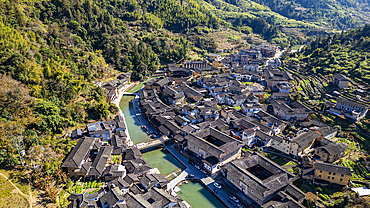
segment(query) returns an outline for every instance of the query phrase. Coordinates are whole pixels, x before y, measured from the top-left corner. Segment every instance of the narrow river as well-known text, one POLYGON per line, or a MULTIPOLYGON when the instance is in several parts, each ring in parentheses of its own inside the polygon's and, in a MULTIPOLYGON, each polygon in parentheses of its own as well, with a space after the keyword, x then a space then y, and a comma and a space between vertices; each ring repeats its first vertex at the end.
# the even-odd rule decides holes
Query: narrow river
MULTIPOLYGON (((215 207, 220 208, 226 207, 216 198, 204 187, 200 183, 192 182, 187 183, 180 186, 182 192, 177 192, 183 200, 187 201, 193 208, 211 208, 215 207)), ((180 169, 183 170, 184 166, 174 157, 166 150, 163 150, 161 147, 156 149, 148 149, 147 151, 143 152, 143 156, 147 163, 153 168, 158 168, 159 171, 170 180, 174 178, 177 175, 181 173, 180 169)), ((140 121, 136 118, 131 101, 134 99, 134 96, 123 96, 120 102, 120 107, 124 114, 128 130, 132 141, 135 144, 151 140, 149 136, 142 130, 140 121)))
MULTIPOLYGON (((178 170, 184 168, 184 166, 166 150, 163 150, 161 147, 156 149, 150 149, 144 152, 143 155, 144 158, 151 167, 156 168, 165 176, 178 170)), ((149 141, 151 140, 147 133, 142 130, 140 122, 135 115, 131 101, 134 99, 134 96, 123 96, 120 102, 120 107, 123 112, 125 116, 127 126, 132 142, 136 144, 143 142, 149 141)))
POLYGON ((181 185, 180 188, 182 190, 176 193, 184 200, 192 206, 192 208, 224 208, 226 207, 201 184, 197 182, 189 182, 189 183, 181 185))
POLYGON ((139 144, 137 143, 145 142, 150 140, 150 138, 145 131, 141 128, 141 124, 137 118, 136 118, 131 101, 136 97, 133 96, 122 96, 122 98, 120 102, 120 107, 123 112, 124 113, 127 126, 130 136, 131 139, 134 144, 139 144))

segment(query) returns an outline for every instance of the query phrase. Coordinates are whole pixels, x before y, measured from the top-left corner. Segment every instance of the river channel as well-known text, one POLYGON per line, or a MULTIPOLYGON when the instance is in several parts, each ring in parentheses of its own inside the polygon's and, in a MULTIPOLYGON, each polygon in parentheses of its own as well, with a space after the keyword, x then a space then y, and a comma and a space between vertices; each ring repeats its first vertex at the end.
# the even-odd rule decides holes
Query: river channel
MULTIPOLYGON (((184 168, 184 166, 174 157, 166 150, 164 150, 161 148, 152 149, 146 150, 143 154, 143 156, 146 161, 151 167, 156 168, 165 176, 169 174, 184 168)), ((134 96, 123 96, 120 102, 120 107, 123 112, 125 116, 126 122, 130 137, 134 144, 137 144, 143 142, 150 141, 151 139, 147 134, 141 127, 141 123, 140 122, 135 115, 131 101, 134 99, 134 96)))
POLYGON ((182 190, 176 193, 184 200, 192 206, 192 208, 225 208, 225 206, 202 185, 200 183, 196 182, 189 182, 189 183, 181 185, 180 188, 182 190))
MULTIPOLYGON (((220 208, 226 207, 216 198, 204 187, 200 183, 194 182, 190 182, 180 186, 181 190, 180 192, 177 192, 183 200, 187 201, 193 208, 211 208, 215 207, 220 208)), ((164 150, 161 148, 156 148, 152 149, 149 149, 143 152, 143 156, 147 163, 153 168, 158 168, 159 171, 170 180, 177 175, 181 173, 180 169, 184 170, 184 166, 173 156, 166 150, 164 150), (175 172, 177 174, 172 174, 175 172)), ((134 144, 137 144, 143 142, 150 141, 151 139, 141 127, 140 121, 136 118, 132 103, 131 102, 134 98, 134 96, 123 96, 120 102, 120 107, 125 117, 126 123, 130 136, 130 137, 134 144)))
POLYGON ((120 102, 120 107, 125 117, 126 123, 129 133, 131 139, 134 144, 139 144, 137 143, 145 142, 151 140, 150 138, 145 131, 141 128, 141 124, 140 122, 135 115, 133 108, 132 102, 131 101, 136 97, 132 96, 122 96, 122 98, 120 102))

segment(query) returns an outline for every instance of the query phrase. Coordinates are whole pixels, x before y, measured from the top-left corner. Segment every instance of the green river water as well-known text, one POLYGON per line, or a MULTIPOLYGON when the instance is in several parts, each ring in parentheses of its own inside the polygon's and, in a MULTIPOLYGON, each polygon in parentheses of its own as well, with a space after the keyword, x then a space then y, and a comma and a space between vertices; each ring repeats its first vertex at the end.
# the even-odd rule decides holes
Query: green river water
MULTIPOLYGON (((182 192, 177 192, 183 200, 187 201, 193 208, 224 208, 225 206, 216 198, 204 187, 200 183, 192 182, 187 183, 180 186, 182 192)), ((151 167, 156 168, 165 176, 184 167, 181 163, 166 150, 161 149, 152 149, 147 151, 143 153, 143 157, 151 167)), ((123 96, 120 102, 120 107, 123 112, 125 116, 126 123, 130 136, 130 137, 134 144, 145 142, 151 140, 147 134, 141 129, 141 124, 135 115, 131 101, 135 96, 123 96)))
POLYGON ((141 124, 138 119, 137 119, 133 110, 132 104, 130 101, 134 99, 134 96, 122 96, 122 98, 120 102, 120 107, 123 112, 125 116, 126 123, 129 133, 130 137, 134 144, 139 144, 137 143, 145 142, 150 140, 150 138, 147 134, 141 127, 141 124))
POLYGON ((166 150, 160 149, 156 149, 154 150, 149 151, 143 153, 143 156, 146 161, 151 167, 155 167, 165 176, 171 173, 184 167, 181 163, 166 150))
MULTIPOLYGON (((124 114, 126 122, 130 137, 134 144, 137 144, 142 142, 151 141, 150 137, 141 129, 141 124, 135 115, 131 101, 135 96, 123 96, 120 102, 120 107, 124 114)), ((143 153, 144 158, 151 167, 156 168, 165 176, 183 167, 183 165, 166 150, 158 149, 153 149, 143 153)))
POLYGON ((189 182, 189 183, 181 185, 180 188, 182 190, 176 193, 184 200, 192 206, 192 208, 225 208, 225 206, 216 198, 201 184, 197 182, 189 182))

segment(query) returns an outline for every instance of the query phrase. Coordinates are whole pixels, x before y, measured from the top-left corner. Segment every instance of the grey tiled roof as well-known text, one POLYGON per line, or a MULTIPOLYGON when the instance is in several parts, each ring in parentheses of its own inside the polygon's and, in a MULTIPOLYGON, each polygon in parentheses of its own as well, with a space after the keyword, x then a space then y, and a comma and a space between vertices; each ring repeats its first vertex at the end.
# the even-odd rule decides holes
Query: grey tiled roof
POLYGON ((333 133, 338 131, 338 129, 330 126, 326 126, 328 127, 321 127, 316 130, 319 131, 324 137, 329 135, 333 133))
POLYGON ((115 204, 119 201, 124 199, 122 195, 120 194, 120 190, 117 189, 119 188, 113 188, 115 189, 111 189, 100 198, 99 200, 103 205, 106 201, 108 203, 110 207, 114 207, 115 204))
POLYGON ((289 185, 285 188, 286 192, 298 201, 302 201, 305 197, 305 193, 300 190, 299 188, 292 184, 290 185, 289 185))
POLYGON ((128 188, 129 188, 130 184, 128 182, 121 178, 117 178, 109 182, 110 185, 113 184, 121 189, 128 188))
POLYGON ((344 144, 340 143, 333 143, 320 147, 316 148, 316 151, 326 151, 328 154, 333 155, 339 155, 343 153, 344 153, 347 148, 344 144))
POLYGON ((350 81, 348 78, 343 75, 339 73, 335 73, 334 75, 335 79, 337 79, 341 81, 350 81))
POLYGON ((141 178, 141 184, 143 185, 146 190, 149 190, 153 187, 159 187, 161 188, 165 186, 169 183, 169 179, 168 181, 162 174, 157 174, 153 173, 155 174, 144 174, 146 175, 141 178))
POLYGON ((95 176, 100 176, 102 175, 108 160, 108 159, 110 156, 113 149, 113 147, 111 146, 102 146, 99 150, 99 151, 91 166, 90 170, 88 174, 88 175, 95 176))
POLYGON ((94 138, 84 137, 86 138, 81 138, 68 156, 65 161, 62 165, 62 167, 66 168, 67 167, 72 167, 79 168, 83 160, 87 154, 94 143, 95 139, 94 138))
POLYGON ((308 144, 317 138, 319 138, 321 135, 314 131, 310 131, 303 133, 296 137, 291 140, 296 143, 300 146, 302 147, 303 146, 308 144))
POLYGON ((355 107, 362 109, 369 109, 369 106, 364 104, 362 104, 358 102, 342 98, 343 97, 339 97, 336 101, 338 102, 336 103, 341 103, 355 107))
POLYGON ((351 169, 348 167, 342 166, 331 164, 326 163, 319 161, 317 161, 315 165, 315 169, 318 170, 334 173, 338 174, 342 174, 350 176, 352 175, 351 173, 351 169))
POLYGON ((143 161, 138 160, 134 161, 135 160, 131 160, 123 163, 126 169, 128 174, 132 174, 131 173, 136 175, 140 175, 150 170, 152 168, 143 161))
POLYGON ((296 114, 313 113, 313 111, 301 103, 296 101, 293 102, 289 104, 287 102, 283 101, 278 101, 272 100, 271 103, 273 107, 277 107, 284 111, 286 113, 296 114))
POLYGON ((298 178, 288 171, 284 169, 274 162, 267 158, 256 152, 249 152, 245 154, 245 157, 226 164, 222 167, 227 170, 228 174, 233 174, 237 178, 248 186, 255 192, 259 194, 264 197, 268 197, 272 194, 281 189, 285 187, 298 178), (272 175, 262 180, 257 177, 247 170, 247 169, 255 166, 258 165, 269 171, 272 175))
POLYGON ((187 136, 184 138, 186 139, 200 148, 212 155, 221 160, 229 154, 237 150, 243 146, 243 144, 239 141, 211 127, 197 132, 193 134, 191 133, 187 136), (209 136, 210 135, 214 138, 216 138, 224 143, 224 144, 218 147, 202 138, 209 136))

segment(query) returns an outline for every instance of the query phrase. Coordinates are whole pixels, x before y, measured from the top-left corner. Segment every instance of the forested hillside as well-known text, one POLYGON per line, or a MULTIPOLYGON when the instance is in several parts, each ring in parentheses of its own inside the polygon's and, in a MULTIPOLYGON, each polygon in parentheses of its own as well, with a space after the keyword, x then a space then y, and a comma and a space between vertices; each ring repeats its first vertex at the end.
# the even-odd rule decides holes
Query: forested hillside
POLYGON ((323 1, 301 0, 207 0, 200 3, 211 10, 220 18, 230 22, 235 29, 244 32, 249 33, 253 30, 253 33, 261 34, 263 37, 271 42, 285 46, 291 44, 298 44, 308 37, 319 34, 323 35, 327 32, 352 28, 359 27, 366 23, 370 23, 370 15, 368 2, 360 0, 343 0, 323 1), (263 24, 255 24, 254 19, 262 19, 257 22, 263 24))
POLYGON ((66 184, 66 178, 60 167, 63 160, 75 143, 65 136, 67 130, 93 120, 107 119, 118 110, 115 106, 106 102, 105 93, 101 88, 96 88, 92 81, 103 81, 116 77, 119 72, 131 71, 133 80, 140 80, 157 70, 161 63, 176 62, 185 59, 189 50, 196 48, 203 50, 214 51, 218 45, 212 40, 200 36, 197 30, 210 31, 231 26, 228 22, 219 18, 210 10, 194 1, 182 1, 178 2, 173 0, 159 1, 111 0, 6 0, 0 2, 0 81, 0 167, 12 167, 22 164, 27 164, 28 178, 32 184, 45 191, 43 195, 54 202, 58 188, 66 184), (24 151, 24 157, 18 154, 24 151))
POLYGON ((256 2, 264 5, 269 7, 273 11, 278 13, 286 17, 298 20, 310 22, 324 22, 327 27, 332 27, 340 29, 352 28, 362 22, 369 20, 369 13, 368 15, 369 8, 366 1, 358 0, 349 0, 327 1, 298 0, 253 0, 256 2))
POLYGON ((290 56, 290 61, 294 63, 302 62, 300 69, 303 72, 319 73, 325 75, 327 75, 339 72, 351 78, 355 81, 367 85, 370 83, 370 68, 369 64, 370 50, 370 41, 369 37, 370 33, 370 26, 366 24, 363 28, 355 30, 351 30, 323 38, 319 37, 309 45, 304 48, 301 53, 290 56))

